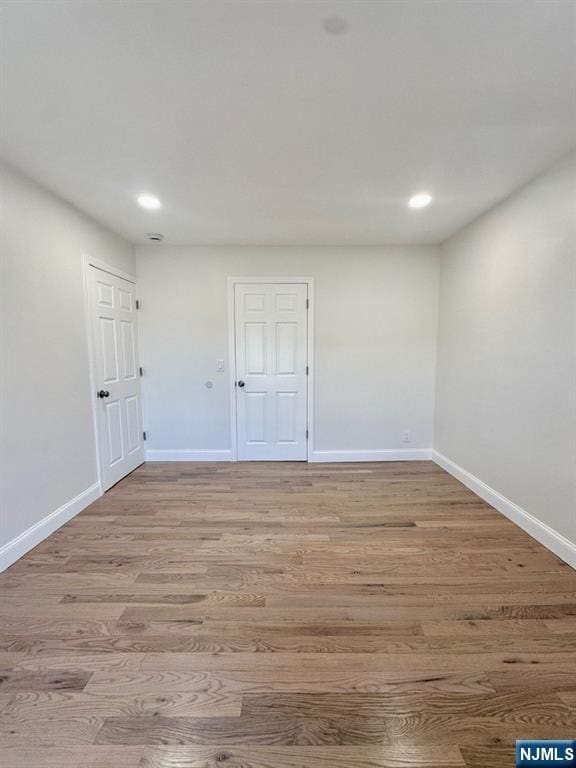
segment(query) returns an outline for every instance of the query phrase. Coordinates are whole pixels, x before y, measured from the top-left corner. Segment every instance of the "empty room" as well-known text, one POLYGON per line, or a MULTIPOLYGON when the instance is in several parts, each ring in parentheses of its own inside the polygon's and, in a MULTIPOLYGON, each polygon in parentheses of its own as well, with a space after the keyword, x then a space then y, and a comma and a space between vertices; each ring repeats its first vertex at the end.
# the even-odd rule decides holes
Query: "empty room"
POLYGON ((12 768, 513 768, 576 765, 576 6, 572 0, 0 0, 0 414, 0 766, 12 768))

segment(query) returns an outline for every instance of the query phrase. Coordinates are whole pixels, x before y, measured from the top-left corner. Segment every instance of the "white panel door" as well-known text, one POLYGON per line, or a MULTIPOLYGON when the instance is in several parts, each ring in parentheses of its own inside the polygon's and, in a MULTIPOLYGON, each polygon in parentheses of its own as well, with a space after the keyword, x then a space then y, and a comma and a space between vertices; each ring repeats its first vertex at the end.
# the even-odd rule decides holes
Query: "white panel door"
POLYGON ((144 461, 141 391, 138 355, 135 284, 91 266, 89 272, 90 306, 96 392, 92 393, 96 400, 98 449, 103 490, 108 489, 144 461))
POLYGON ((252 284, 236 283, 235 288, 235 331, 237 442, 239 460, 307 460, 307 285, 303 283, 288 284, 262 283, 252 284))

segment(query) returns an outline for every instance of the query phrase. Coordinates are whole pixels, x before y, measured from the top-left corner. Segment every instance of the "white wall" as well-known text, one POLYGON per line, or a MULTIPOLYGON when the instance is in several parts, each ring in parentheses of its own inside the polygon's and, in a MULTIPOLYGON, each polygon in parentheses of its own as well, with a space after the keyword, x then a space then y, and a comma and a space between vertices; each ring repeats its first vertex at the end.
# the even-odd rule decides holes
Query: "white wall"
MULTIPOLYGON (((576 155, 570 156, 448 241, 442 250, 435 446, 440 453, 559 534, 576 543, 576 325, 576 155)), ((532 532, 537 534, 540 527, 534 524, 532 532)))
POLYGON ((44 537, 68 514, 77 510, 94 496, 92 489, 97 480, 96 457, 92 418, 84 307, 82 255, 86 253, 129 271, 135 271, 132 247, 53 195, 8 168, 0 171, 1 187, 1 393, 1 476, 0 566, 6 565, 44 537), (74 500, 79 494, 83 496, 49 521, 48 516, 74 500))
MULTIPOLYGON (((432 444, 437 336, 438 277, 441 271, 436 394, 435 447, 445 465, 481 492, 488 487, 488 498, 507 513, 513 505, 537 524, 533 532, 551 546, 545 526, 576 543, 576 285, 575 156, 569 157, 443 245, 440 271, 438 247, 143 247, 137 248, 145 399, 145 417, 151 458, 169 457, 171 451, 224 451, 230 451, 228 373, 216 373, 216 358, 228 359, 227 276, 312 275, 315 279, 315 458, 330 458, 330 452, 351 451, 350 458, 368 458, 377 451, 428 450, 432 444), (402 431, 412 430, 412 444, 401 443, 402 431)), ((82 253, 134 272, 133 247, 25 178, 6 168, 2 169, 1 444, 2 517, 0 521, 0 567, 14 559, 94 498, 97 478, 84 312, 82 253)))
POLYGON ((315 451, 363 451, 431 448, 432 437, 437 321, 438 250, 434 247, 146 247, 137 248, 138 291, 144 305, 140 316, 144 375, 145 417, 150 458, 168 457, 160 451, 189 450, 230 450, 228 373, 216 373, 216 358, 228 358, 227 276, 313 276, 315 280, 315 451), (414 440, 409 444, 400 443, 401 431, 410 429, 414 440), (207 379, 216 382, 212 390, 205 387, 207 379))

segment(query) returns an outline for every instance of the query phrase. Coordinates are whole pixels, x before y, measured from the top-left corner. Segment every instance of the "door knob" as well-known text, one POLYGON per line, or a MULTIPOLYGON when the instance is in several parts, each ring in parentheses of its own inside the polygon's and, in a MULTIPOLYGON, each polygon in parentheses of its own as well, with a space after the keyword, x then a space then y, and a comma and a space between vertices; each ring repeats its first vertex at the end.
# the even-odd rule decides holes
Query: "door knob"
POLYGON ((245 382, 241 380, 237 382, 239 388, 244 388, 245 384, 245 382))
POLYGON ((101 398, 105 398, 109 397, 109 391, 104 390, 100 390, 97 394, 98 397, 101 398))

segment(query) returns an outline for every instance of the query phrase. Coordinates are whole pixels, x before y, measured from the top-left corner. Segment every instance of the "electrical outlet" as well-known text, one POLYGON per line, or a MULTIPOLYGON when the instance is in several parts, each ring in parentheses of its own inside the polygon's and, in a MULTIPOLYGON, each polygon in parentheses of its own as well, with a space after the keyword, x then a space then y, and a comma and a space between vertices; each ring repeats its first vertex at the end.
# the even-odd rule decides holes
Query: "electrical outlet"
POLYGON ((401 438, 400 438, 402 443, 411 443, 412 441, 412 435, 410 430, 405 430, 401 432, 401 438))

